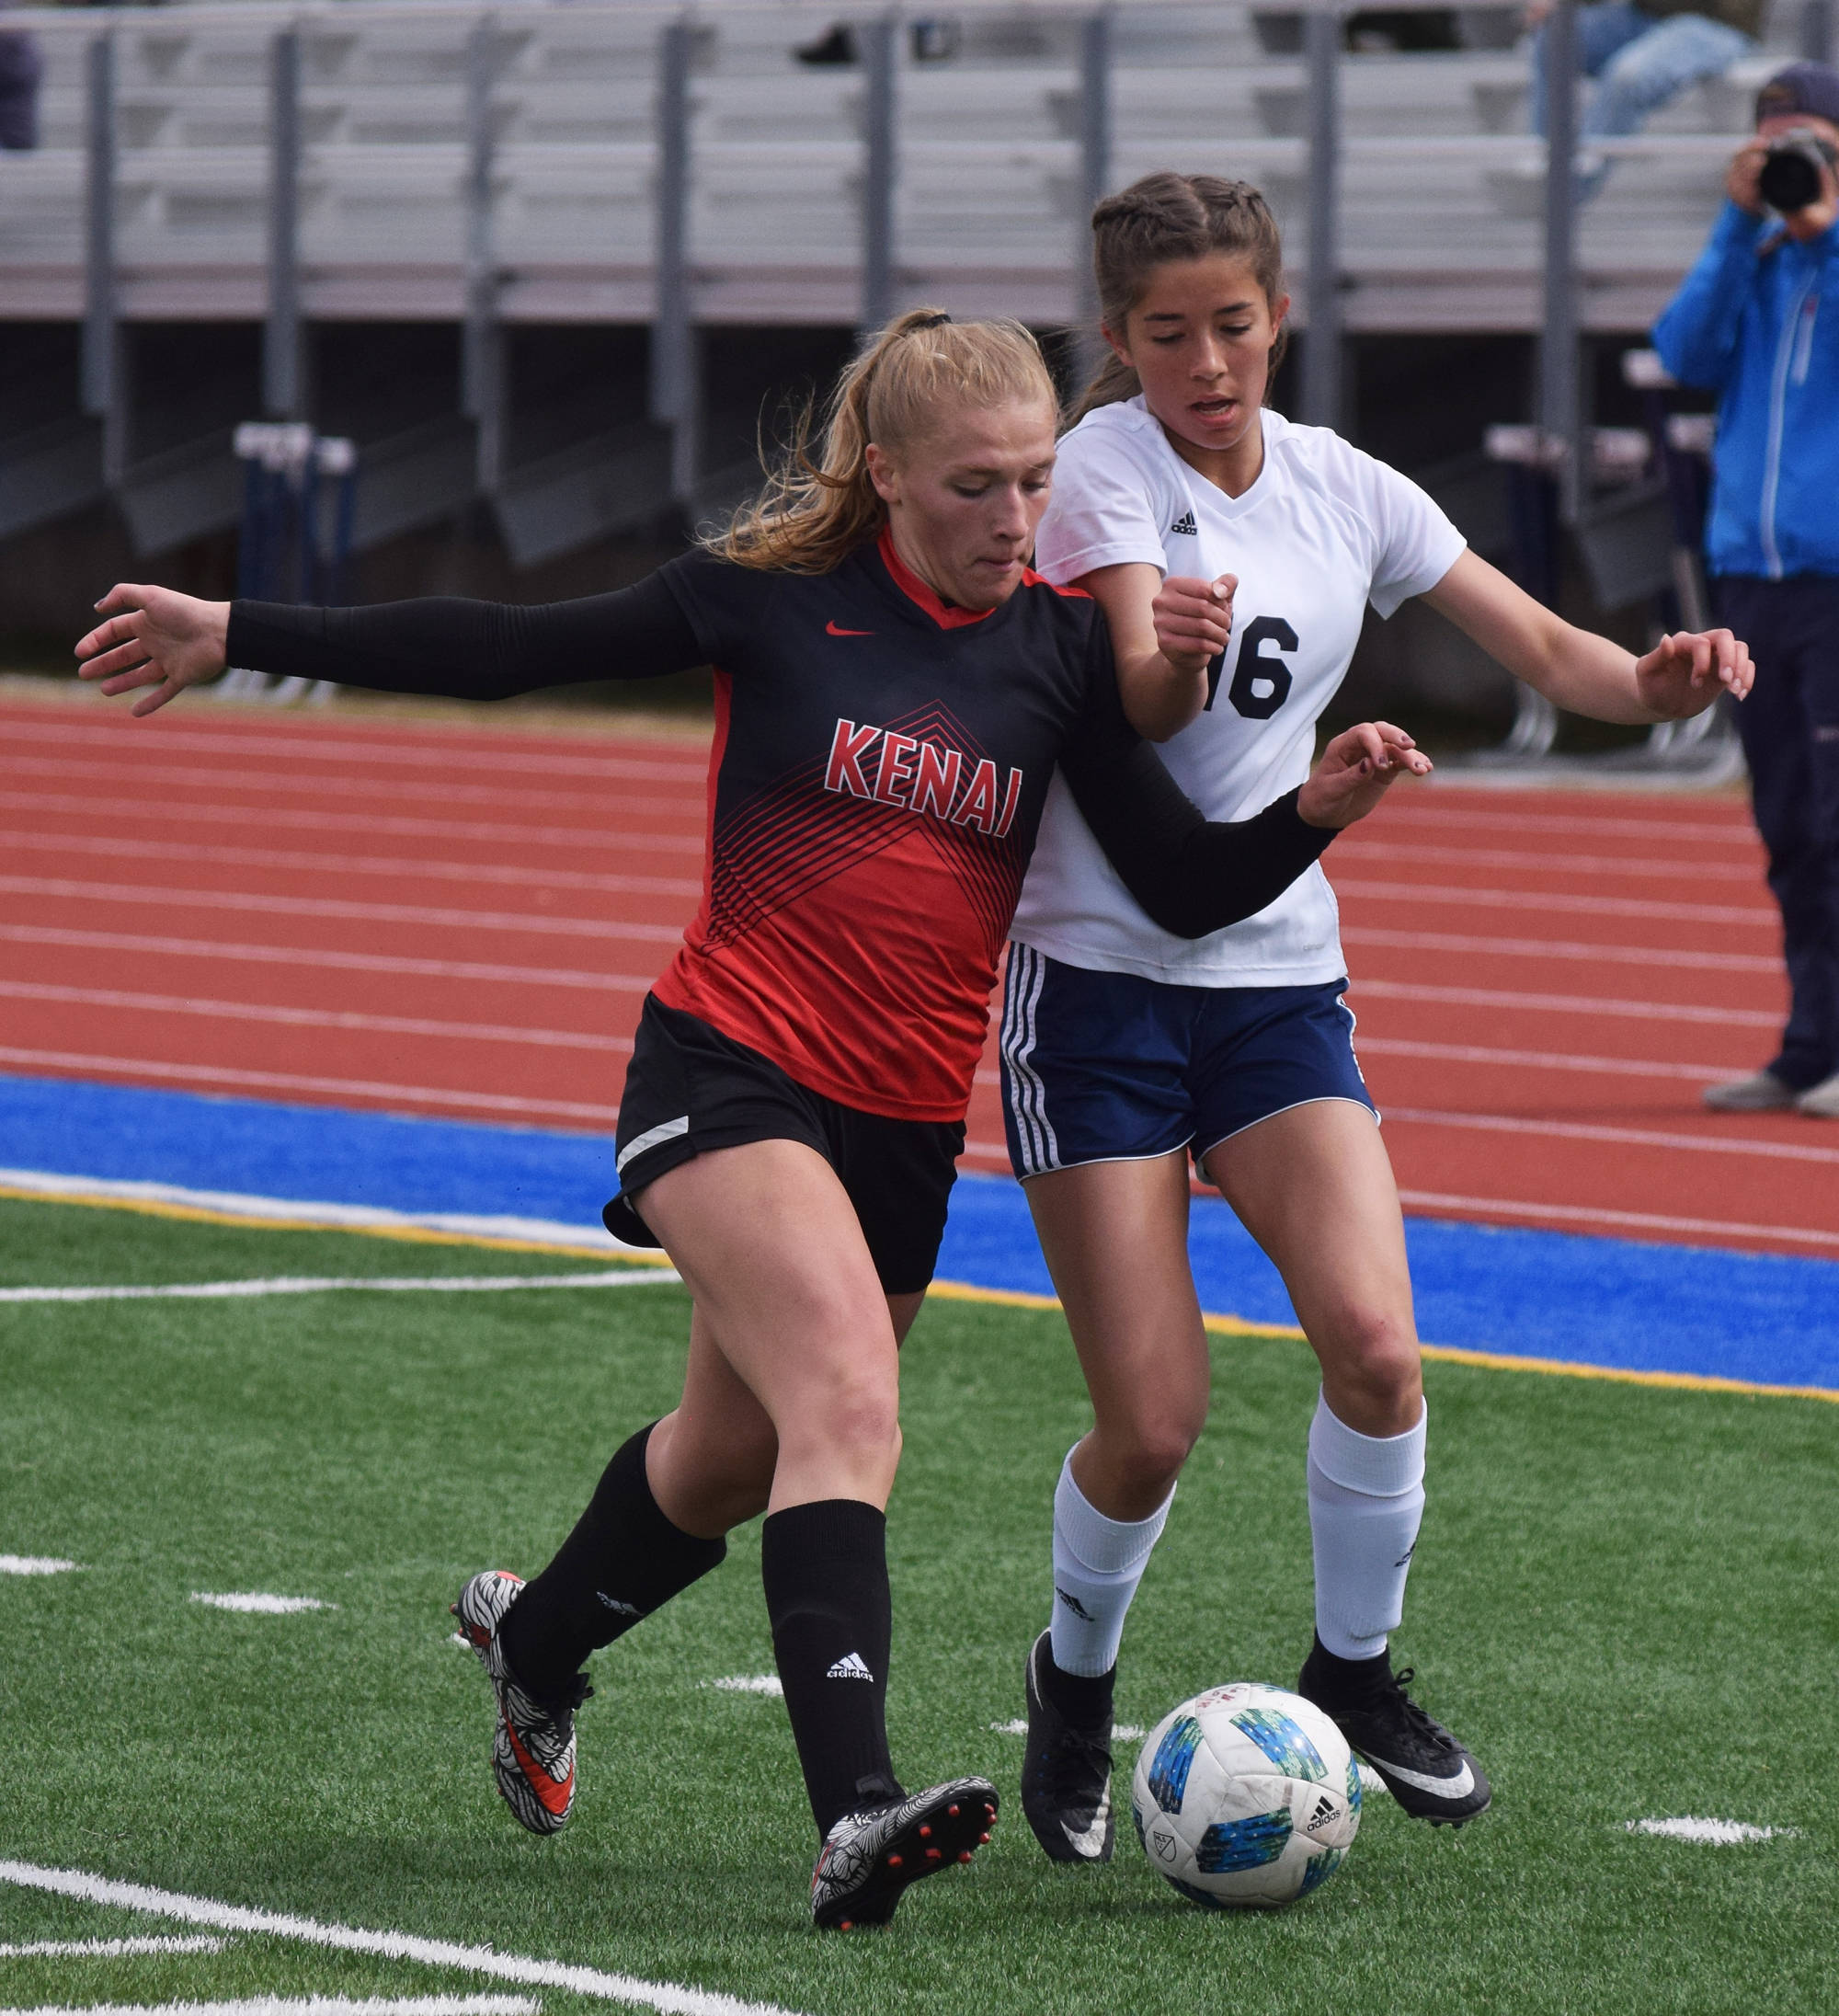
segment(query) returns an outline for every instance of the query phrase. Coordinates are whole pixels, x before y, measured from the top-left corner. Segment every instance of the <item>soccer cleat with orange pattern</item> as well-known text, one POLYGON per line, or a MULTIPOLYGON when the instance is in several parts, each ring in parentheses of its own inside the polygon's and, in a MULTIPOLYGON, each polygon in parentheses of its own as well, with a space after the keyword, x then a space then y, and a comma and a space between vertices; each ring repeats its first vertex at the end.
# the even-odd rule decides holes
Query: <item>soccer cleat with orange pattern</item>
POLYGON ((491 1759, 497 1786, 518 1822, 531 1833, 547 1836, 559 1831, 570 1816, 576 1789, 575 1712, 591 1693, 586 1673, 576 1675, 566 1691, 555 1701, 539 1701, 526 1691, 508 1667, 498 1635, 504 1619, 524 1586, 521 1578, 506 1571, 485 1571, 471 1578, 450 1610, 460 1623, 460 1635, 476 1652, 493 1687, 498 1713, 491 1759))

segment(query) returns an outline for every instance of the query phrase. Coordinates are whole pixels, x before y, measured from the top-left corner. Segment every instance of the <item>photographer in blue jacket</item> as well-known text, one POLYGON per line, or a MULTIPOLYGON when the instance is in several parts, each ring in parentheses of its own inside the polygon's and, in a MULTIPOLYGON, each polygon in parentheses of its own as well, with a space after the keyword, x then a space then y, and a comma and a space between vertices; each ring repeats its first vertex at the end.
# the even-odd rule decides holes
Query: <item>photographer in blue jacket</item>
POLYGON ((1726 201, 1705 251, 1653 330, 1655 349, 1676 379, 1719 395, 1707 556, 1720 621, 1749 643, 1758 675, 1739 719, 1753 779, 1754 818, 1769 855, 1769 884, 1781 911, 1792 1004, 1777 1056, 1764 1071, 1707 1090, 1706 1104, 1729 1112, 1789 1107, 1811 1117, 1839 1118, 1839 71, 1800 62, 1778 73, 1758 93, 1755 134, 1730 164, 1726 201))

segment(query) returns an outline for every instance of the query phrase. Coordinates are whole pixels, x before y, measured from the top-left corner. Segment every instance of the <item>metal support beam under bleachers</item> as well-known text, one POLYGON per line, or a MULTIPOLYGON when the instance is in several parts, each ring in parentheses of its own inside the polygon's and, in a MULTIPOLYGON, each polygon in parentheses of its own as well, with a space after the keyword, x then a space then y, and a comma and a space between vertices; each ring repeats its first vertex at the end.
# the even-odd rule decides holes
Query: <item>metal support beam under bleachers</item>
POLYGON ((1309 98, 1308 212, 1308 320, 1303 357, 1303 418, 1308 424, 1335 429, 1341 421, 1342 365, 1339 230, 1339 168, 1341 136, 1340 79, 1342 20, 1338 8, 1324 6, 1308 17, 1305 41, 1309 98))
POLYGON ((896 74, 898 55, 897 21, 890 12, 865 24, 861 36, 864 71, 863 139, 864 144, 862 204, 862 303, 860 323, 864 335, 882 326, 896 310, 896 74))
POLYGON ((299 228, 302 141, 300 88, 301 50, 299 31, 291 28, 276 35, 271 45, 269 85, 269 180, 268 204, 268 300, 262 355, 263 409, 271 419, 299 419, 305 399, 299 272, 299 228))
POLYGON ((116 113, 116 39, 107 30, 94 37, 86 53, 86 170, 85 198, 85 310, 82 346, 81 388, 83 410, 102 422, 103 479, 110 487, 119 480, 126 459, 126 366, 120 323, 115 234, 115 216, 118 160, 116 113))
POLYGON ((654 422, 671 430, 669 497, 687 510, 694 495, 701 453, 701 374, 689 258, 690 204, 691 183, 691 75, 694 29, 686 19, 666 26, 659 41, 657 112, 658 160, 656 191, 656 307, 651 327, 650 413, 654 422))

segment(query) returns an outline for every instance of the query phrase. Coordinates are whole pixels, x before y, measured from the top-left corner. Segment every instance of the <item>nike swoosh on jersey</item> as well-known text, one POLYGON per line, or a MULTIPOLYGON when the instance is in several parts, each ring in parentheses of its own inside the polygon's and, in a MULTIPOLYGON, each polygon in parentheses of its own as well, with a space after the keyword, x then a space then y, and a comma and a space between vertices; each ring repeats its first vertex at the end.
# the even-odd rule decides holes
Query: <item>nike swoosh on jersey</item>
POLYGON ((1063 1831, 1074 1851, 1083 1859, 1094 1860, 1102 1852, 1106 1827, 1111 1813, 1110 1791, 1108 1786, 1104 1796, 1095 1813, 1091 1823, 1083 1830, 1076 1829, 1065 1821, 1061 1823, 1063 1831))
POLYGON ((1451 1799, 1461 1799, 1474 1790, 1474 1779, 1469 1764, 1465 1761, 1459 1773, 1452 1778, 1437 1778, 1389 1762, 1367 1751, 1364 1753, 1375 1768, 1424 1793, 1451 1799))
POLYGON ((840 628, 833 621, 828 621, 826 626, 827 634, 833 636, 869 636, 876 634, 872 631, 840 628))

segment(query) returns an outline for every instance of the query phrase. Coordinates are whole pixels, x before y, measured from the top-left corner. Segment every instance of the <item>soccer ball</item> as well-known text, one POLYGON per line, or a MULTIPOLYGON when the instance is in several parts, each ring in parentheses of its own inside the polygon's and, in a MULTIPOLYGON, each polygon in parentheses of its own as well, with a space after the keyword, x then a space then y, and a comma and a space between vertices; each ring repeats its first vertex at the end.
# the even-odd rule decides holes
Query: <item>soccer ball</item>
POLYGON ((1294 1693, 1251 1682, 1211 1689, 1172 1710, 1145 1740, 1134 1773, 1132 1809, 1137 1833, 1151 1865, 1188 1900, 1209 1908, 1280 1907, 1312 1892, 1332 1876, 1356 1836, 1361 1810, 1360 1771, 1347 1743, 1327 1713, 1294 1693))

